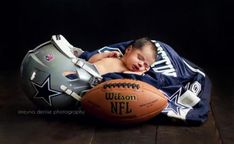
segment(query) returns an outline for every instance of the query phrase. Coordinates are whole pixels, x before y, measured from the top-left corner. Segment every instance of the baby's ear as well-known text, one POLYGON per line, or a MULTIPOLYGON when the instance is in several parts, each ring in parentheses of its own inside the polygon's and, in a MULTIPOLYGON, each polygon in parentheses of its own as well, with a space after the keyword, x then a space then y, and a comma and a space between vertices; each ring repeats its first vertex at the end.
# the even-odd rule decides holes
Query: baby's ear
POLYGON ((132 45, 129 46, 125 49, 125 53, 130 52, 132 49, 132 45))

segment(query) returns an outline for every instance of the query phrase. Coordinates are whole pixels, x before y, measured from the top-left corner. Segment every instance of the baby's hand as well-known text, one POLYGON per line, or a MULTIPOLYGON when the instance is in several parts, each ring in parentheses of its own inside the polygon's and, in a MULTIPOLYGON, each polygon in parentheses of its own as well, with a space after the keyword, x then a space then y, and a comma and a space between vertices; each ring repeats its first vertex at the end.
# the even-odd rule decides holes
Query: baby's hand
POLYGON ((107 52, 109 53, 108 56, 108 57, 117 58, 121 56, 121 54, 117 51, 109 51, 111 52, 107 52))

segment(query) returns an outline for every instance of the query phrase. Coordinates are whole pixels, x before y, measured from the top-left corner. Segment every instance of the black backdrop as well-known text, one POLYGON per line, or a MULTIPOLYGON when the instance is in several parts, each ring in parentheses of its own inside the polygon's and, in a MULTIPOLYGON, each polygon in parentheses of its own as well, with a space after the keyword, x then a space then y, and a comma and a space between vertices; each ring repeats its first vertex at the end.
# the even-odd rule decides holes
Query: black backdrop
POLYGON ((73 45, 89 50, 99 48, 105 45, 137 38, 144 36, 148 36, 154 39, 162 41, 170 45, 181 55, 203 68, 208 74, 212 75, 217 72, 224 72, 233 73, 232 55, 233 29, 233 15, 232 11, 233 5, 224 1, 204 0, 185 0, 175 1, 163 0, 159 1, 153 0, 77 0, 33 0, 29 1, 21 0, 11 0, 1 6, 5 7, 1 11, 2 18, 1 49, 1 69, 13 69, 18 70, 21 62, 27 51, 50 39, 52 34, 63 34, 69 41, 73 45))

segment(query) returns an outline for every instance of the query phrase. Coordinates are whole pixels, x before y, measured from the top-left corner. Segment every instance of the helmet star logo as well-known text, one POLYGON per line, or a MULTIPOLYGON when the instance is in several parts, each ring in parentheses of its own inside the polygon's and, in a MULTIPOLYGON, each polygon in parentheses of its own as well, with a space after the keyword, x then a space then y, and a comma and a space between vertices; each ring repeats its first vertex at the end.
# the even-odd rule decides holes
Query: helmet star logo
POLYGON ((34 89, 35 87, 36 93, 34 96, 34 98, 41 99, 45 101, 48 105, 52 106, 52 103, 51 98, 53 97, 61 94, 61 92, 53 90, 52 88, 51 90, 50 83, 50 77, 49 77, 40 85, 33 82, 32 82, 34 89))

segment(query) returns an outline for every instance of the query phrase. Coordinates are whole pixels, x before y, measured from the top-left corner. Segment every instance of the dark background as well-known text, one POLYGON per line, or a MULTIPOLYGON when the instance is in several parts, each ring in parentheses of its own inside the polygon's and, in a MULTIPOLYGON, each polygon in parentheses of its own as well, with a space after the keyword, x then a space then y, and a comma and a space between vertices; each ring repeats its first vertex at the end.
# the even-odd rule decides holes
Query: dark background
POLYGON ((67 38, 69 42, 75 46, 81 47, 87 50, 96 49, 106 45, 138 38, 142 36, 148 36, 154 39, 162 41, 170 45, 181 55, 203 68, 209 75, 213 75, 214 71, 219 71, 233 72, 232 55, 232 43, 234 39, 233 32, 233 15, 232 10, 234 5, 229 2, 209 0, 188 0, 175 1, 163 0, 159 1, 153 0, 104 0, 100 1, 86 0, 40 0, 34 1, 16 0, 12 0, 2 5, 1 15, 3 14, 2 23, 3 32, 1 32, 2 41, 1 44, 1 69, 19 69, 20 63, 27 51, 50 39, 53 34, 62 34, 67 38))

